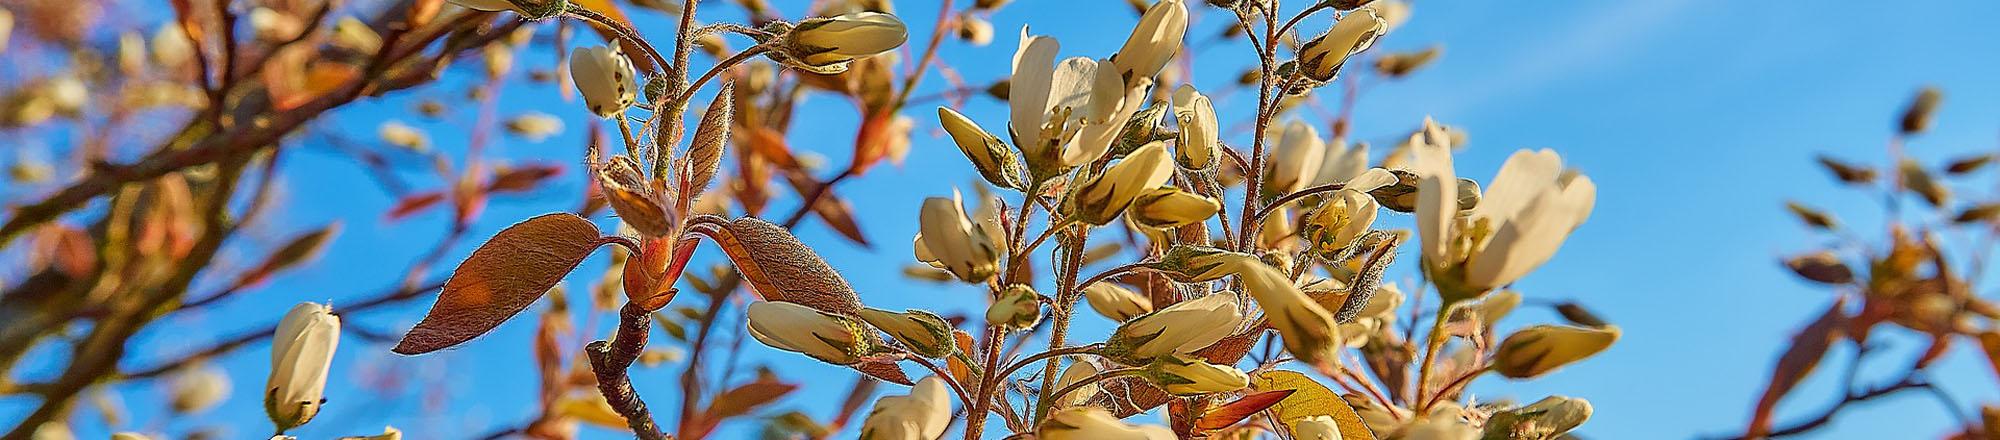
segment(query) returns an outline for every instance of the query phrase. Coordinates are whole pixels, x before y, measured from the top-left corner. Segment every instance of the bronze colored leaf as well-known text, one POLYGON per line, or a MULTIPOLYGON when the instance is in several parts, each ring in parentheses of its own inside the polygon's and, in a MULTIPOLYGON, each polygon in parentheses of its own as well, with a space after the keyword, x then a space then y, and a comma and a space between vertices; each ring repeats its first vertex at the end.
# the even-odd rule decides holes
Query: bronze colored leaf
POLYGON ((1818 209, 1807 206, 1797 202, 1787 202, 1786 208, 1803 222, 1818 229, 1829 230, 1837 228, 1839 222, 1831 215, 1818 209))
POLYGON ((1198 420, 1196 426, 1198 430, 1206 431, 1226 428, 1239 422, 1280 402, 1297 391, 1295 390, 1273 390, 1248 394, 1241 398, 1227 404, 1211 409, 1198 420))
POLYGON ((237 283, 241 285, 247 285, 258 282, 275 273, 287 269, 316 257, 330 240, 340 229, 340 223, 334 223, 319 229, 296 236, 276 251, 271 254, 256 268, 240 276, 237 283))
POLYGON ((1790 346, 1778 361, 1773 371, 1771 381, 1754 409, 1753 418, 1746 430, 1745 438, 1759 438, 1767 434, 1776 405, 1788 392, 1810 374, 1821 360, 1834 341, 1840 338, 1847 317, 1842 313, 1845 298, 1838 300, 1824 313, 1808 325, 1795 336, 1790 346))
POLYGON ((797 389, 798 385, 773 381, 758 381, 744 384, 718 395, 710 405, 707 412, 709 417, 717 421, 746 414, 758 407, 774 402, 785 395, 797 389))
POLYGON ((746 217, 731 221, 723 232, 712 236, 755 292, 765 300, 798 303, 821 311, 848 316, 857 316, 860 306, 857 295, 848 283, 820 257, 782 227, 757 218, 746 217))
POLYGON ((720 163, 724 147, 729 139, 733 113, 733 83, 724 83, 721 90, 711 102, 700 120, 693 139, 686 154, 680 157, 676 172, 679 190, 684 206, 689 206, 711 185, 720 163))
MULTIPOLYGON (((862 233, 854 216, 852 205, 834 193, 831 188, 827 188, 813 207, 813 213, 818 216, 839 234, 864 248, 871 248, 871 244, 862 233)), ((786 176, 788 181, 802 198, 811 196, 814 192, 820 192, 819 187, 826 183, 814 181, 801 172, 787 172, 786 176)))
POLYGON ((2000 331, 1994 331, 1990 330, 1979 334, 1977 338, 1991 365, 1996 375, 2000 375, 2000 331))
POLYGON ((567 212, 539 216, 506 228, 478 248, 453 272, 440 293, 438 300, 426 317, 407 333, 393 351, 407 355, 422 354, 457 345, 489 331, 535 302, 587 256, 599 243, 600 233, 593 223, 567 212))
POLYGON ((1875 179, 1877 173, 1874 169, 1844 162, 1829 156, 1822 155, 1817 158, 1818 162, 1838 179, 1845 183, 1856 184, 1863 184, 1871 182, 1875 179))
POLYGON ((893 383, 906 386, 911 386, 915 384, 894 361, 886 360, 865 360, 849 366, 857 371, 874 378, 893 383))
POLYGON ((1286 370, 1271 370, 1253 377, 1251 383, 1253 389, 1261 391, 1294 390, 1292 394, 1270 407, 1277 420, 1286 426, 1288 430, 1295 430, 1298 421, 1312 416, 1329 416, 1335 419, 1344 440, 1374 440, 1375 437, 1362 421, 1359 415, 1341 396, 1302 373, 1286 370))

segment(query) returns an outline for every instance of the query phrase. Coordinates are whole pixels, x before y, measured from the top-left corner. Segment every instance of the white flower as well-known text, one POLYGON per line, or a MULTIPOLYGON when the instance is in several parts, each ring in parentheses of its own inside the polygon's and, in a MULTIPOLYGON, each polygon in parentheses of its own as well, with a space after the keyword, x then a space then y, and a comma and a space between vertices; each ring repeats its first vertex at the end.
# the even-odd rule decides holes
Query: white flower
POLYGON ((171 397, 170 406, 173 411, 180 414, 190 414, 202 412, 212 408, 228 398, 231 387, 230 377, 215 368, 206 366, 189 368, 177 374, 171 381, 171 397))
POLYGON ((771 347, 800 353, 828 363, 847 365, 858 362, 871 348, 860 324, 850 318, 821 311, 795 303, 772 301, 759 301, 750 305, 747 310, 749 333, 757 340, 771 347))
POLYGON ((1234 391, 1247 387, 1249 379, 1245 373, 1234 367, 1209 363, 1190 356, 1172 355, 1159 357, 1145 367, 1144 376, 1167 392, 1179 396, 1190 396, 1234 391))
POLYGON ((152 58, 162 67, 170 70, 179 68, 192 59, 193 53, 191 40, 180 25, 174 22, 169 22, 161 25, 155 33, 150 42, 152 58))
POLYGON ((593 113, 605 119, 621 113, 635 101, 636 89, 633 83, 635 75, 634 67, 617 44, 579 48, 573 51, 570 63, 570 72, 576 87, 593 113))
POLYGON ((1284 126, 1275 150, 1268 161, 1269 168, 1265 177, 1263 194, 1273 196, 1280 196, 1305 189, 1316 177, 1327 152, 1326 145, 1312 125, 1300 120, 1291 120, 1284 126))
POLYGON ((859 317, 873 326, 886 332, 909 348, 913 352, 926 357, 940 358, 951 354, 956 347, 951 324, 942 317, 927 311, 912 309, 902 313, 872 308, 863 308, 858 312, 859 317))
POLYGON ((1096 407, 1074 407, 1053 412, 1035 431, 1038 440, 1173 440, 1177 438, 1170 428, 1157 425, 1133 425, 1124 423, 1104 409, 1096 407))
POLYGON ((1090 307, 1098 313, 1114 321, 1121 322, 1152 311, 1151 299, 1123 287, 1107 282, 1096 282, 1084 288, 1085 299, 1090 307))
POLYGON ((1128 209, 1128 215, 1135 223, 1152 228, 1169 229, 1203 222, 1217 213, 1221 208, 1219 200, 1173 187, 1160 187, 1140 195, 1128 209))
POLYGON ((531 112, 516 117, 506 122, 505 126, 511 132, 531 142, 540 142, 561 132, 564 127, 561 120, 549 114, 537 112, 531 112))
POLYGON ((340 319, 332 314, 329 306, 308 302, 293 307, 280 322, 273 340, 270 374, 266 386, 265 407, 267 414, 281 432, 306 423, 316 415, 324 400, 325 384, 340 337, 340 319))
POLYGON ((1385 23, 1383 33, 1392 32, 1408 20, 1412 12, 1412 5, 1407 0, 1373 0, 1361 8, 1372 11, 1385 23))
POLYGON ((916 382, 908 395, 881 397, 863 422, 860 438, 866 440, 933 440, 942 435, 952 422, 952 407, 948 386, 943 379, 933 375, 916 382))
POLYGON ((1340 440, 1344 438, 1335 419, 1330 416, 1320 415, 1307 417, 1295 422, 1293 434, 1297 440, 1340 440))
POLYGON ((930 197, 925 200, 920 215, 920 233, 915 237, 913 247, 917 259, 938 268, 947 270, 961 280, 973 283, 983 282, 995 275, 1000 254, 1000 246, 993 238, 997 235, 998 225, 974 221, 966 215, 958 195, 954 193, 953 198, 930 197))
POLYGON ((1007 330, 1024 330, 1033 327, 1042 317, 1040 297, 1033 289, 1025 285, 1015 284, 1010 286, 995 299, 984 314, 989 325, 997 326, 1007 330))
POLYGON ((908 39, 905 25, 893 15, 876 12, 858 12, 831 17, 808 19, 802 22, 788 34, 791 44, 804 53, 796 55, 801 61, 814 66, 833 65, 888 52, 901 46, 908 39))
POLYGON ((151 437, 146 435, 134 432, 119 432, 111 435, 111 440, 151 440, 151 437))
POLYGON ((1332 360, 1332 350, 1338 342, 1333 316, 1295 286, 1287 275, 1259 260, 1239 260, 1237 271, 1245 290, 1252 295, 1264 310, 1270 326, 1281 333, 1286 350, 1309 365, 1332 360))
POLYGON ((1372 45, 1375 39, 1386 30, 1386 24, 1373 9, 1362 8, 1348 12, 1326 33, 1306 43, 1299 51, 1299 71, 1309 78, 1320 81, 1329 81, 1333 79, 1349 56, 1365 50, 1372 45))
POLYGON ((1539 151, 1519 150, 1505 162, 1471 215, 1474 222, 1485 221, 1494 233, 1490 240, 1467 260, 1467 284, 1479 287, 1497 287, 1511 283, 1551 258, 1570 233, 1588 217, 1594 205, 1596 187, 1588 177, 1563 169, 1560 158, 1554 151, 1545 149, 1539 151))
POLYGON ((1239 314, 1240 306, 1235 293, 1219 292, 1200 298, 1181 302, 1125 322, 1116 329, 1107 343, 1108 348, 1126 360, 1148 360, 1165 355, 1190 353, 1207 347, 1236 332, 1242 319, 1239 314))
MULTIPOLYGON (((1319 185, 1343 182, 1356 178, 1372 170, 1369 166, 1370 146, 1365 142, 1349 145, 1345 139, 1336 139, 1328 145, 1320 167, 1314 174, 1311 185, 1319 185)), ((1393 183, 1393 175, 1390 176, 1390 183, 1393 183)))
POLYGON ((1206 170, 1214 163, 1214 158, 1220 146, 1218 120, 1210 100, 1190 85, 1183 84, 1175 91, 1173 101, 1174 110, 1179 128, 1175 159, 1182 168, 1193 170, 1206 170))
POLYGON ((990 22, 974 14, 968 13, 958 15, 958 37, 974 46, 984 46, 990 43, 994 35, 994 29, 990 22))
POLYGON ((972 163, 981 176, 994 185, 1005 188, 1023 188, 1021 165, 1011 149, 997 137, 991 134, 962 114, 947 107, 939 106, 938 113, 940 123, 956 144, 972 163))
POLYGON ((14 15, 8 10, 0 7, 0 53, 4 53, 11 35, 14 22, 14 15))
POLYGON ((1188 24, 1188 12, 1181 0, 1161 0, 1148 8, 1143 14, 1122 48, 1109 60, 1116 65, 1121 76, 1126 79, 1149 78, 1154 76, 1179 52, 1188 24))
POLYGON ((378 129, 378 136, 385 142, 393 146, 410 150, 420 151, 428 147, 430 142, 427 135, 420 130, 399 121, 392 120, 382 123, 378 129))
MULTIPOLYGON (((1078 359, 1064 369, 1054 387, 1056 392, 1091 379, 1099 374, 1101 370, 1097 365, 1086 360, 1078 359)), ((1080 386, 1066 394, 1057 397, 1051 406, 1057 409, 1083 405, 1096 396, 1102 390, 1096 382, 1080 386)))
POLYGON ((1096 160, 1106 152, 1127 120, 1139 107, 1150 79, 1133 79, 1141 85, 1129 87, 1114 66, 1107 67, 1090 58, 1074 57, 1055 64, 1060 45, 1055 39, 1044 36, 1030 36, 1024 26, 1019 48, 1013 60, 1013 74, 1009 83, 1010 131, 1029 168, 1037 178, 1049 177, 1062 170, 1096 160))
POLYGON ((1092 176, 1078 188, 1065 208, 1077 220, 1096 225, 1108 224, 1142 195, 1164 184, 1173 175, 1173 166, 1163 142, 1155 141, 1139 148, 1118 162, 1106 168, 1102 174, 1092 176))

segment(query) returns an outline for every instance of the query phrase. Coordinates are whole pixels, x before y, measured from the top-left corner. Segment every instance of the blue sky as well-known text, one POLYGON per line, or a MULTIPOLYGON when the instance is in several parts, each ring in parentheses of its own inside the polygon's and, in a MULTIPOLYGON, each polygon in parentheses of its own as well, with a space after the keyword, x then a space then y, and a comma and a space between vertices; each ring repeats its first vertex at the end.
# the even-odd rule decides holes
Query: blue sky
MULTIPOLYGON (((1472 388, 1481 399, 1562 394, 1590 399, 1597 414, 1580 432, 1591 438, 1691 438, 1740 430, 1778 352, 1793 330, 1828 303, 1829 293, 1795 280, 1776 261, 1831 239, 1802 229, 1781 207, 1790 198, 1830 208, 1864 231, 1880 224, 1873 198, 1837 187, 1811 160, 1816 153, 1881 164, 1896 111, 1920 85, 1938 85, 1948 93, 1934 131, 1911 142, 1911 151, 1930 162, 1995 148, 2000 126, 2000 29, 2000 2, 1917 2, 1890 8, 1799 2, 1646 1, 1474 2, 1422 0, 1410 22, 1378 44, 1377 50, 1409 50, 1442 43, 1445 56, 1408 80, 1374 85, 1359 99, 1354 134, 1381 145, 1430 115, 1469 131, 1471 142, 1458 158, 1459 174, 1484 181, 1514 149, 1552 147, 1599 185, 1598 208, 1553 261, 1517 284, 1529 299, 1577 299, 1625 330, 1622 341, 1596 358, 1534 381, 1479 380, 1472 388)), ((309 144, 286 155, 288 208, 270 236, 342 219, 346 229, 314 270, 294 273, 206 313, 175 317, 134 345, 140 361, 172 355, 271 320, 298 301, 350 301, 389 284, 444 226, 441 214, 388 223, 373 215, 390 202, 360 170, 309 144)), ((534 324, 522 319, 459 349, 416 358, 394 356, 385 345, 349 337, 338 356, 327 411, 299 434, 315 438, 368 433, 392 423, 424 438, 463 438, 530 418, 535 381, 526 345, 534 324), (362 386, 385 381, 402 387, 389 393, 362 386)), ((907 109, 919 127, 906 165, 879 168, 839 189, 864 216, 874 250, 848 247, 819 223, 808 221, 798 234, 823 252, 874 307, 976 311, 977 291, 902 280, 921 197, 947 194, 975 178, 956 149, 939 133, 929 104, 907 109)), ((1017 0, 993 18, 998 39, 986 48, 947 42, 941 56, 974 84, 1004 76, 1021 24, 1063 40, 1063 56, 1111 54, 1135 19, 1120 1, 1017 0)), ((168 421, 153 404, 166 391, 162 383, 137 383, 112 389, 132 410, 122 428, 177 432, 199 425, 228 425, 233 438, 266 432, 259 401, 268 344, 258 344, 220 362, 239 381, 225 406, 190 421, 168 421)), ((1852 408, 1815 439, 1935 437, 1952 422, 1933 400, 1915 393, 1852 408)), ((588 114, 546 85, 508 88, 501 97, 503 116, 534 109, 559 114, 570 127, 562 136, 537 144, 505 138, 494 150, 509 159, 574 163, 588 114)), ((750 343, 743 350, 747 363, 771 365, 805 384, 805 390, 773 407, 826 416, 852 375, 750 343)), ((326 128, 369 139, 386 114, 407 116, 414 97, 456 97, 476 63, 460 63, 445 87, 362 104, 338 114, 326 128)), ((797 128, 794 146, 844 163, 855 118, 843 103, 822 98, 797 128)), ((482 239, 518 219, 571 206, 583 176, 574 169, 550 189, 496 203, 471 235, 482 239)), ((1943 361, 1935 380, 1952 386, 1960 411, 2000 397, 1982 356, 1964 346, 1943 361)), ((1217 46, 1195 53, 1194 83, 1206 91, 1229 84, 1249 59, 1243 47, 1217 46)), ((350 324, 398 333, 419 318, 429 303, 423 302, 349 318, 350 324)), ((634 372, 639 388, 660 408, 670 408, 678 366, 634 372)), ((1784 403, 1780 414, 1801 417, 1828 403, 1837 388, 1815 379, 1784 403)), ((446 151, 460 149, 474 109, 461 107, 448 122, 420 123, 446 151)), ((1005 104, 977 98, 961 110, 988 127, 1003 126, 1005 104)), ((1892 374, 1918 345, 1914 338, 1892 336, 1891 355, 1866 371, 1892 374)), ((927 35, 936 6, 902 1, 913 35, 927 35)), ((1211 37, 1227 17, 1201 6, 1190 40, 1211 37)), ((1253 95, 1217 97, 1224 121, 1240 120, 1253 95)), ((585 264, 569 285, 580 292, 602 269, 601 257, 585 264)), ((1511 315, 1502 327, 1556 321, 1551 313, 1536 311, 1511 315)), ((0 421, 17 417, 28 402, 0 399, 0 421)), ((1086 317, 1076 333, 1102 336, 1110 324, 1086 317)), ((641 20, 643 31, 661 37, 672 29, 654 17, 641 20)), ((552 58, 540 52, 521 56, 522 66, 545 67, 552 58)), ((946 87, 933 75, 916 95, 946 87)), ((586 438, 616 438, 610 432, 585 428, 586 438)), ((1386 216, 1389 225, 1407 225, 1407 217, 1386 216)), ((53 364, 59 352, 29 357, 53 364)))

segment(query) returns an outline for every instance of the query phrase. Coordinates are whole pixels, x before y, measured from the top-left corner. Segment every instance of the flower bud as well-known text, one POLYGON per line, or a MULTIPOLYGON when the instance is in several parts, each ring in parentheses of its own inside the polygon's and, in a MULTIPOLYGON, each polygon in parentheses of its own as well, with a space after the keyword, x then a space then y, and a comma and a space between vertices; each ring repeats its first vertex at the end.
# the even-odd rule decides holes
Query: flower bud
POLYGON ((228 398, 231 387, 230 377, 213 367, 192 367, 177 373, 171 382, 171 392, 170 407, 176 414, 191 414, 203 412, 214 407, 228 398))
POLYGON ((749 333, 757 340, 774 348, 801 353, 825 362, 841 365, 854 364, 871 351, 872 347, 861 324, 851 318, 821 311, 799 304, 775 301, 760 301, 750 305, 747 310, 749 333))
POLYGON ((1117 328, 1106 342, 1106 354, 1136 365, 1164 355, 1190 353, 1207 347, 1236 332, 1242 319, 1236 293, 1220 292, 1200 298, 1181 302, 1126 321, 1117 328))
POLYGON ((918 381, 907 395, 883 397, 877 400, 862 426, 860 440, 935 439, 942 435, 952 422, 952 408, 948 386, 942 378, 931 376, 918 381))
POLYGON ((1408 20, 1412 12, 1412 5, 1406 0, 1371 0, 1361 8, 1373 11, 1384 22, 1385 27, 1382 33, 1392 32, 1408 20))
POLYGON ((1132 440, 1173 440, 1178 437, 1167 427, 1156 425, 1135 425, 1124 423, 1103 408, 1087 406, 1069 408, 1053 412, 1036 428, 1035 435, 1038 440, 1098 440, 1109 439, 1132 440))
POLYGON ((422 131, 398 121, 393 120, 382 123, 378 129, 378 137, 390 145, 408 150, 421 152, 429 146, 428 136, 422 131))
POLYGON ((1331 81, 1338 73, 1342 65, 1350 55, 1366 50, 1379 35, 1386 31, 1387 25, 1374 9, 1362 8, 1347 13, 1326 33, 1306 43, 1299 51, 1299 69, 1306 77, 1319 81, 1331 81))
POLYGON ((1494 370, 1510 378, 1533 378, 1603 351, 1619 338, 1621 331, 1615 325, 1601 328, 1589 328, 1546 324, 1526 328, 1509 335, 1496 350, 1494 356, 1494 370))
POLYGON ((636 100, 635 68, 617 44, 577 48, 573 51, 570 62, 570 73, 577 89, 592 112, 602 118, 609 118, 621 113, 636 100))
POLYGON ((1268 197, 1277 197, 1304 189, 1312 182, 1325 159, 1327 148, 1316 129, 1309 123, 1299 120, 1291 120, 1284 126, 1275 150, 1269 161, 1262 193, 1268 197))
POLYGON ((994 28, 990 22, 974 14, 967 13, 958 15, 958 36, 963 40, 974 46, 984 46, 990 43, 994 35, 994 28))
POLYGON ((1302 418, 1293 425, 1293 436, 1298 440, 1340 440, 1344 438, 1339 428, 1339 424, 1334 417, 1323 415, 1302 418))
POLYGON ((1023 180, 1025 172, 1018 156, 1013 149, 963 115, 947 107, 939 106, 938 111, 940 123, 956 144, 972 163, 981 176, 991 183, 1002 188, 1020 189, 1025 187, 1023 180))
POLYGON ((1592 406, 1587 400, 1563 396, 1550 396, 1529 405, 1494 413, 1487 422, 1485 429, 1488 434, 1499 434, 1503 438, 1557 438, 1579 426, 1590 418, 1592 411, 1592 406))
POLYGON ((1139 148, 1117 163, 1110 166, 1101 174, 1092 176, 1071 195, 1066 211, 1075 219, 1094 225, 1106 225, 1128 207, 1141 195, 1164 184, 1172 175, 1172 165, 1167 156, 1163 142, 1153 142, 1139 148))
POLYGON ((1248 259, 1255 260, 1254 256, 1247 254, 1203 246, 1185 245, 1177 245, 1169 250, 1159 261, 1145 264, 1148 269, 1160 273, 1177 282, 1186 283, 1195 283, 1213 281, 1233 274, 1235 261, 1248 259))
MULTIPOLYGON (((1054 390, 1060 390, 1067 389, 1072 385, 1090 380, 1101 372, 1100 368, 1094 363, 1079 359, 1071 363, 1061 374, 1058 381, 1054 386, 1054 390)), ((1066 394, 1056 397, 1051 406, 1058 409, 1085 405, 1101 391, 1101 387, 1096 383, 1080 386, 1066 394)))
POLYGON ((507 121, 504 126, 508 131, 531 142, 539 142, 560 133, 564 127, 561 120, 549 114, 537 112, 531 112, 516 117, 507 121))
POLYGON ((660 199, 659 191, 655 187, 656 182, 646 178, 639 163, 628 156, 616 155, 602 163, 597 164, 594 175, 605 199, 622 221, 646 237, 665 237, 673 235, 673 230, 678 224, 678 220, 666 210, 669 204, 660 199))
POLYGON ((871 325, 888 333, 915 353, 929 358, 940 358, 950 355, 956 348, 955 342, 951 335, 952 326, 949 322, 937 315, 923 310, 911 309, 901 313, 871 308, 864 308, 858 313, 859 317, 871 325))
POLYGON ((1039 295, 1026 285, 1015 284, 1008 287, 989 307, 985 314, 988 324, 1012 330, 1023 330, 1033 327, 1042 317, 1039 295))
POLYGON ((1187 170, 1207 170, 1215 163, 1214 158, 1220 146, 1219 136, 1220 132, 1218 120, 1209 98, 1199 92, 1190 85, 1183 85, 1174 92, 1174 110, 1179 128, 1175 158, 1178 165, 1187 170))
POLYGON ((920 234, 915 238, 914 249, 918 260, 950 272, 960 280, 971 283, 983 282, 995 275, 1001 251, 984 223, 976 223, 966 215, 956 193, 953 198, 933 197, 925 199, 920 216, 920 234))
POLYGON ((357 436, 343 437, 338 440, 401 440, 403 437, 400 430, 391 426, 385 426, 383 433, 370 436, 357 436))
POLYGON ((265 397, 265 411, 280 432, 305 424, 316 415, 324 401, 325 384, 340 334, 340 319, 332 314, 329 306, 308 302, 293 307, 280 322, 273 339, 271 363, 272 367, 267 383, 265 397))
POLYGON ((904 44, 907 38, 906 26, 893 15, 875 12, 859 12, 837 16, 807 19, 786 34, 786 45, 789 56, 810 66, 819 67, 842 65, 855 59, 869 57, 888 52, 904 44))
POLYGON ((1128 214, 1138 224, 1152 228, 1169 229, 1203 222, 1217 213, 1221 207, 1219 202, 1215 199, 1172 187, 1161 187, 1145 193, 1138 197, 1130 208, 1128 214))
POLYGON ((1294 286, 1289 277, 1261 261, 1245 261, 1238 262, 1238 272, 1245 290, 1253 296, 1264 310, 1270 326, 1280 332, 1287 350, 1300 360, 1315 365, 1334 360, 1332 355, 1338 343, 1334 319, 1330 313, 1294 286))
POLYGON ((1152 304, 1150 298, 1109 282, 1096 282, 1084 288, 1085 298, 1090 307, 1098 313, 1116 322, 1122 322, 1152 311, 1152 304))
POLYGON ((1145 378, 1169 393, 1179 396, 1189 396, 1234 391, 1248 386, 1248 376, 1238 369, 1230 366, 1212 364, 1190 356, 1177 355, 1159 357, 1145 367, 1143 374, 1145 378))
POLYGON ((1138 78, 1150 78, 1156 75, 1179 50, 1188 26, 1188 12, 1181 0, 1161 0, 1146 9, 1125 44, 1111 59, 1128 85, 1138 78))
POLYGON ((140 433, 132 432, 119 432, 111 435, 111 440, 151 440, 151 437, 140 433))
POLYGON ((1355 240, 1371 228, 1378 212, 1379 205, 1374 198, 1364 192, 1351 189, 1342 189, 1334 193, 1330 198, 1305 216, 1305 221, 1299 231, 1301 237, 1311 247, 1311 251, 1323 257, 1334 255, 1353 244, 1355 240))

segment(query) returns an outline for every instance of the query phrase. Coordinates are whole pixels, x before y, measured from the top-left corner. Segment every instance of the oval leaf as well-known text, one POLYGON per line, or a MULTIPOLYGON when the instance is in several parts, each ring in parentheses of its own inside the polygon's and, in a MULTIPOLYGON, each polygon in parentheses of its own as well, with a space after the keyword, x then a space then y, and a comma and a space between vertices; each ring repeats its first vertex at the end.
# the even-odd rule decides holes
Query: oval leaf
POLYGON ((1375 438, 1352 407, 1336 393, 1302 373, 1286 370, 1271 370, 1258 375, 1252 379, 1252 388, 1261 392, 1284 390, 1296 390, 1292 394, 1270 407, 1277 419, 1285 425, 1288 430, 1293 430, 1301 419, 1314 416, 1329 416, 1335 419, 1343 436, 1343 440, 1374 440, 1375 438))
POLYGON ((484 334, 535 302, 586 257, 599 243, 600 233, 596 226, 583 218, 565 212, 539 216, 506 228, 473 252, 453 273, 444 286, 434 307, 394 348, 395 353, 410 355, 426 353, 453 346, 484 334))
POLYGON ((821 311, 848 316, 858 316, 860 305, 857 295, 850 285, 820 257, 782 227, 757 218, 746 217, 729 222, 725 233, 712 236, 757 293, 765 300, 798 303, 821 311))

